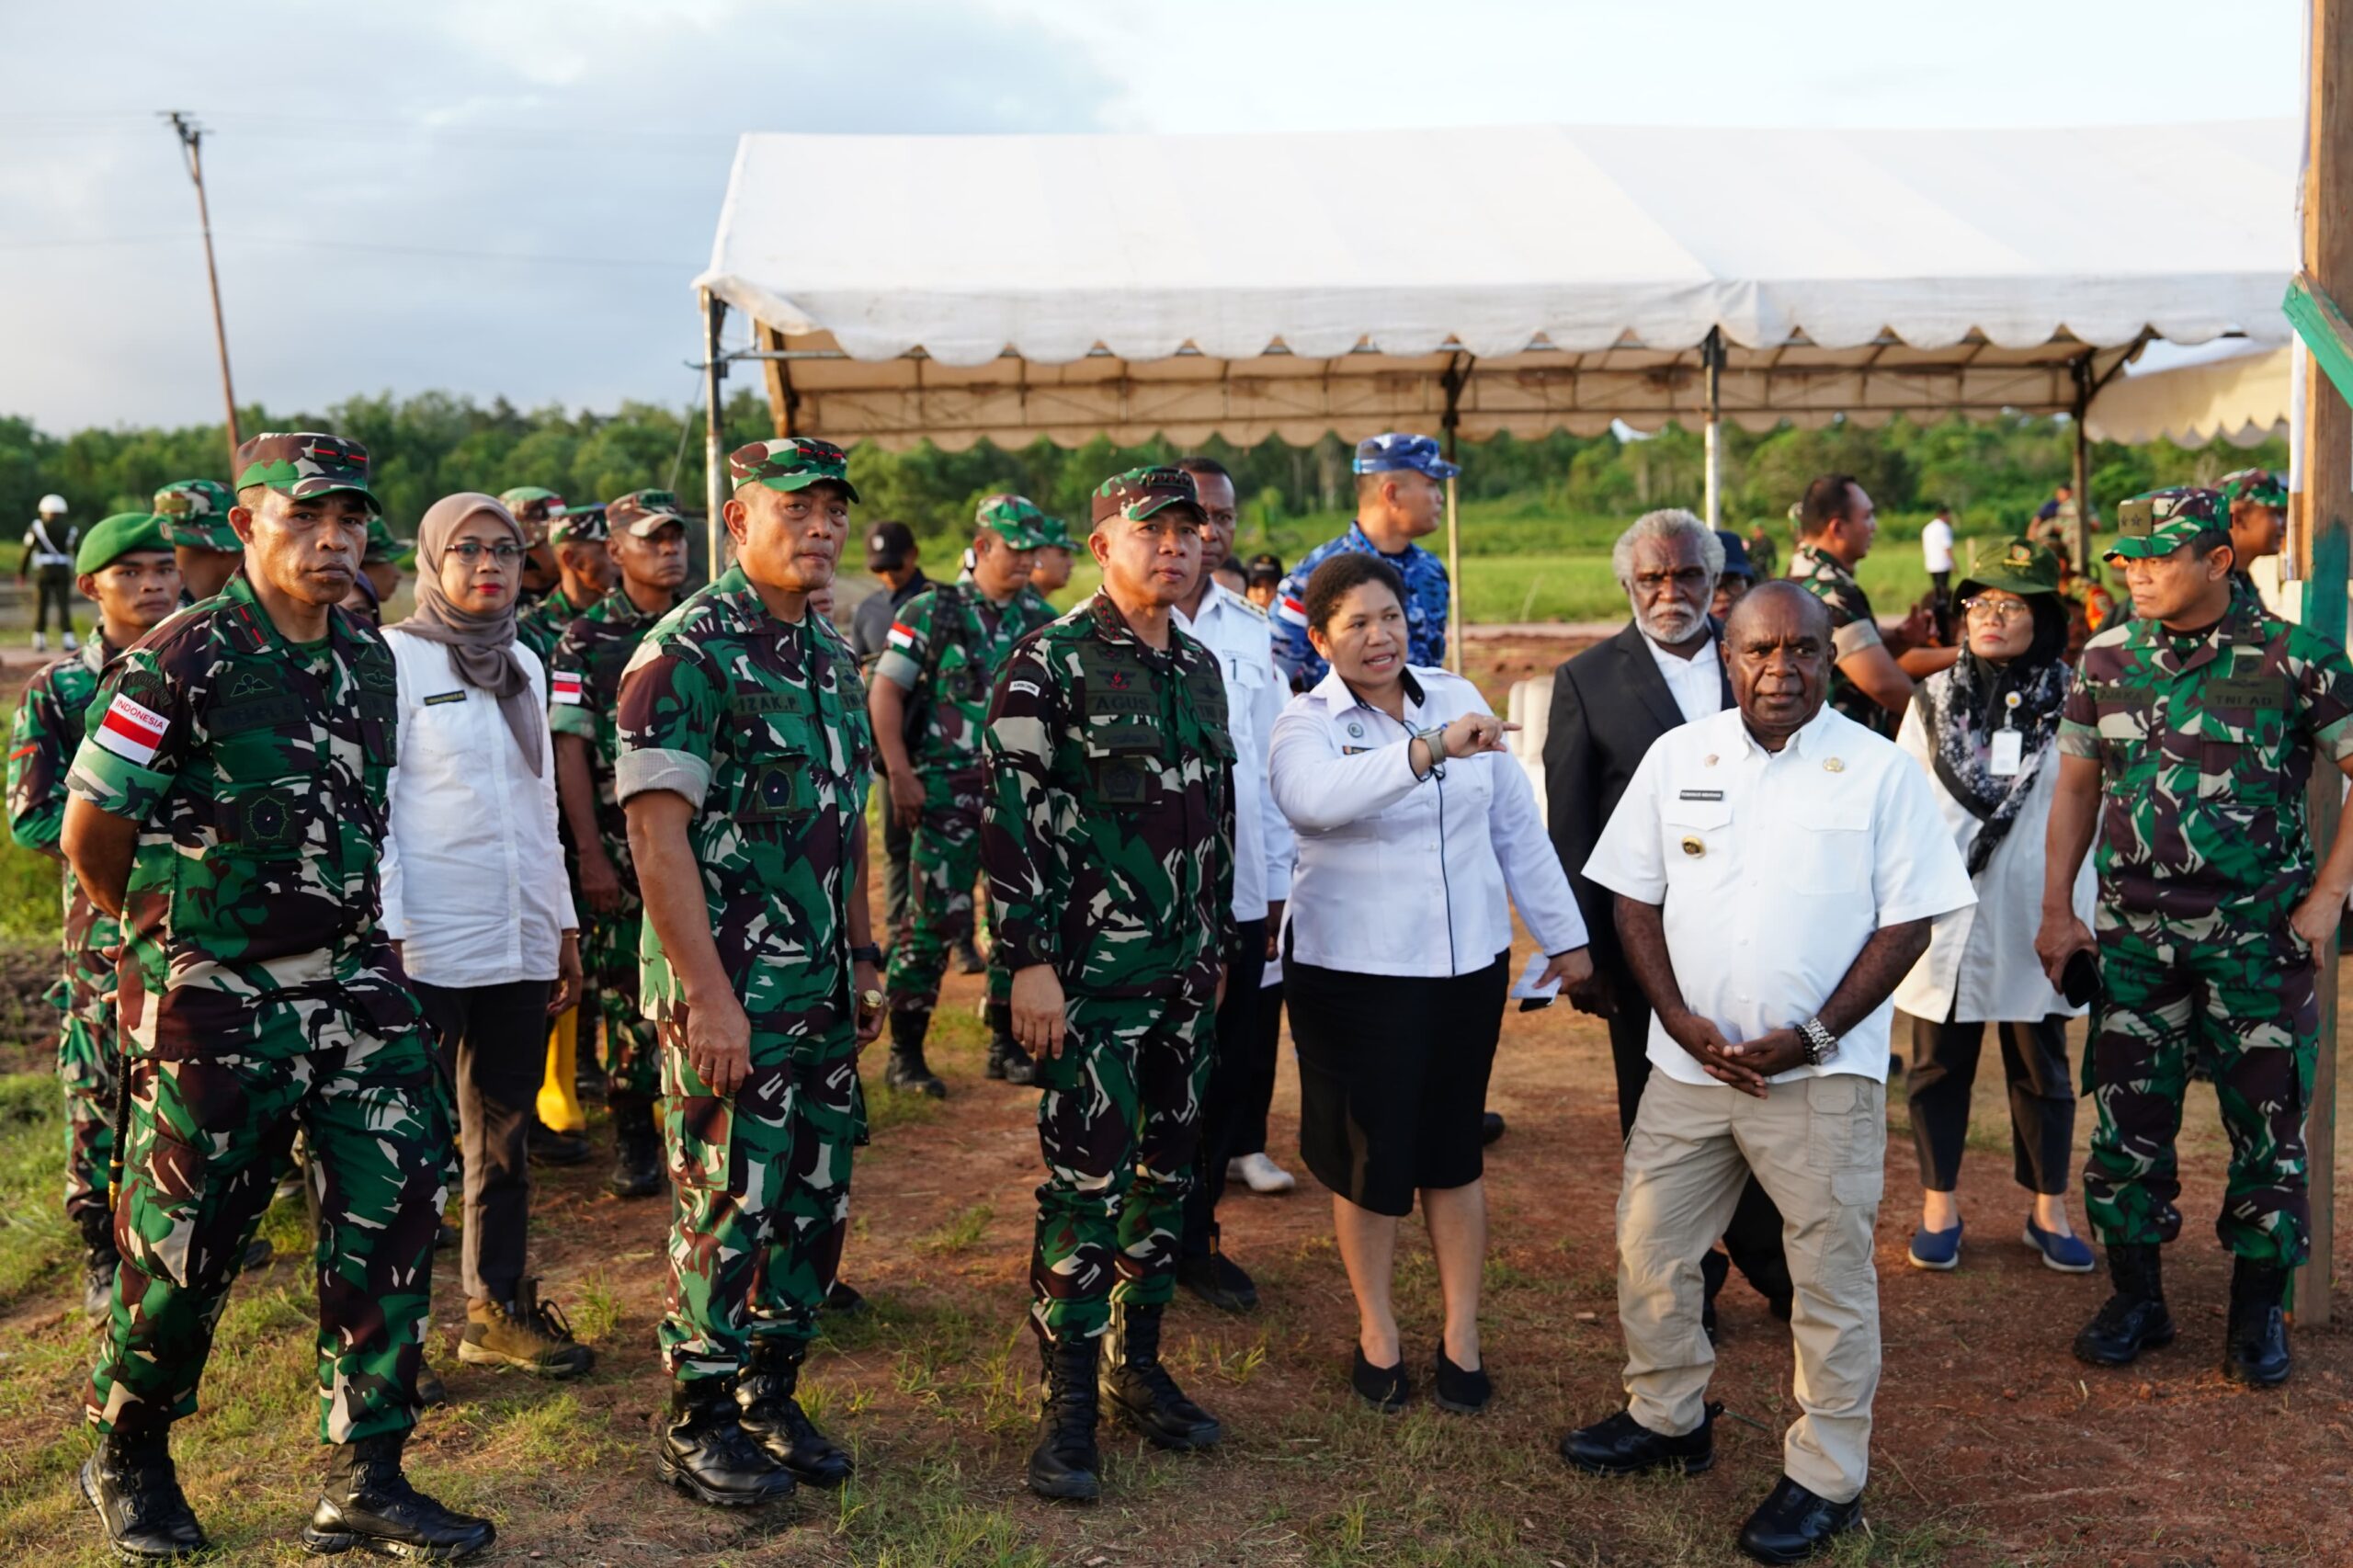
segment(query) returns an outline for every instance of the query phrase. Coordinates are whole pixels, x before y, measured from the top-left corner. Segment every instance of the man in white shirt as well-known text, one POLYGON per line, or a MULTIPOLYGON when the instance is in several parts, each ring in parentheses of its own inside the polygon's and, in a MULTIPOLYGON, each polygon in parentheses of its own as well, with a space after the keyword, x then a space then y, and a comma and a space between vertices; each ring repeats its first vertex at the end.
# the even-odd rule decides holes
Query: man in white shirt
POLYGON ((1924 564, 1932 583, 1932 608, 1941 642, 1950 642, 1951 635, 1949 601, 1952 573, 1954 569, 1954 536, 1949 507, 1939 507, 1922 529, 1921 540, 1924 564))
POLYGON ((1821 604, 1794 584, 1768 584, 1738 605, 1723 639, 1738 709, 1668 732, 1638 767, 1585 873, 1613 892, 1625 960, 1652 1004, 1651 1078, 1627 1146, 1620 1210, 1620 1314, 1627 1343, 1629 1409, 1564 1438, 1563 1456, 1594 1473, 1703 1469, 1712 1460, 1712 1408, 1704 1400, 1714 1355, 1700 1326, 1699 1264, 1752 1172, 1780 1208, 1793 1280, 1797 1397, 1803 1412, 1785 1438, 1783 1479, 1741 1530, 1740 1549, 1759 1561, 1789 1563, 1814 1554, 1859 1522, 1881 1349, 1871 1234, 1882 1189, 1891 990, 1927 948, 1933 918, 1974 903, 1970 881, 1920 769, 1890 743, 1823 705, 1834 653, 1831 620, 1821 604))
MULTIPOLYGON (((1234 949, 1226 954, 1227 985, 1217 1014, 1213 1062, 1202 1104, 1199 1162, 1186 1202, 1176 1275, 1178 1283, 1215 1307, 1247 1312, 1258 1303, 1255 1282, 1222 1250, 1214 1211, 1224 1191, 1240 1127, 1264 1119, 1265 1105, 1252 1101, 1271 1090, 1273 1062, 1255 1060, 1274 1043, 1258 1026, 1262 974, 1288 894, 1294 847, 1290 827, 1267 789, 1267 759, 1274 725, 1288 697, 1273 660, 1271 630, 1266 613, 1211 578, 1211 567, 1229 557, 1236 524, 1236 493, 1231 474, 1215 459, 1181 459, 1176 467, 1192 475, 1204 518, 1201 568, 1191 593, 1173 608, 1174 620, 1217 657, 1224 680, 1231 733, 1238 752, 1233 771, 1235 806, 1234 949)), ((1295 1180, 1259 1151, 1245 1175, 1257 1191, 1288 1191, 1295 1180)))

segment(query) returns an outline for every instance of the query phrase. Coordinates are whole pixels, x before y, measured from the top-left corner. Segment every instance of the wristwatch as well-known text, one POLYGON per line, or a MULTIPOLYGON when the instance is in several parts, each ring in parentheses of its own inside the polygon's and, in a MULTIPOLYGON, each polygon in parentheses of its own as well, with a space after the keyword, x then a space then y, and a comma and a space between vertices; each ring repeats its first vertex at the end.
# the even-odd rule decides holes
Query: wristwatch
POLYGON ((1431 761, 1430 771, 1422 777, 1431 778, 1444 778, 1447 757, 1444 737, 1447 725, 1443 723, 1414 732, 1411 738, 1421 740, 1427 746, 1431 761))
POLYGON ((849 956, 854 963, 862 962, 871 964, 879 968, 882 961, 882 951, 879 944, 870 944, 863 946, 850 948, 849 956))
POLYGON ((1813 1017, 1796 1026, 1796 1029, 1805 1043, 1807 1062, 1810 1065, 1820 1066, 1836 1054, 1838 1041, 1818 1017, 1813 1017))

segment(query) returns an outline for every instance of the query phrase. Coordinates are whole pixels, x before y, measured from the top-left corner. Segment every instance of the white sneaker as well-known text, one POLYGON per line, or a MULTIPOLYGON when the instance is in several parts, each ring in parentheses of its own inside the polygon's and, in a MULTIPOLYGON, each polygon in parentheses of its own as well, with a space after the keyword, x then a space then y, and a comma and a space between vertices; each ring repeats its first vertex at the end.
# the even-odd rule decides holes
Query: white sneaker
POLYGON ((1264 1153, 1256 1153, 1229 1161, 1228 1178, 1243 1180, 1256 1194, 1273 1195, 1291 1191, 1296 1186, 1296 1177, 1275 1163, 1264 1153))
POLYGON ((67 631, 63 638, 63 648, 65 653, 78 652, 76 639, 74 633, 67 631))
POLYGON ((32 634, 32 646, 35 652, 46 652, 48 647, 45 632, 37 631, 32 634))

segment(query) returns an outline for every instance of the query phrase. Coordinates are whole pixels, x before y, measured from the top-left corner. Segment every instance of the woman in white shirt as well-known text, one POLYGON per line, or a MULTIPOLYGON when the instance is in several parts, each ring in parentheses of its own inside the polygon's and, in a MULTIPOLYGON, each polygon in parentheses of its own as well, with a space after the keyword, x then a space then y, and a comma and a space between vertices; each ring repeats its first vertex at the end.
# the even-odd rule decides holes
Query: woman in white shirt
MULTIPOLYGON (((1962 1231, 1955 1193, 1984 1026, 1996 1026, 2007 1085, 2016 1181, 2034 1196, 2021 1234, 2049 1267, 2076 1274, 2094 1268, 2092 1250, 2072 1232, 2066 1206, 2075 1105, 2063 1038, 2068 1018, 2081 1012, 2052 989, 2033 948, 2040 919, 2044 838, 2057 779, 2056 732, 2069 679, 2066 608, 2058 596, 2059 563, 2048 550, 2019 537, 1981 542, 1955 595, 1965 619, 1963 652, 1956 665, 1924 680, 1904 716, 1896 742, 1928 771, 1938 806, 1965 858, 1978 902, 1937 922, 1928 950, 1893 993, 1896 1006, 1913 1017, 1913 1057, 1905 1085, 1924 1191, 1923 1217, 1908 1254, 1914 1267, 1941 1271, 1958 1265, 1962 1231)), ((2079 915, 2088 923, 2094 888, 2089 857, 2074 892, 2079 915)))
POLYGON ((388 780, 389 827, 382 862, 384 927, 401 955, 453 1085, 463 1170, 462 1278, 469 1312, 460 1359, 561 1377, 585 1370, 593 1358, 523 1271, 531 1182, 525 1142, 543 1074, 548 1017, 572 1005, 581 983, 575 925, 559 842, 545 670, 535 654, 516 641, 515 605, 525 546, 521 528, 493 496, 467 492, 439 500, 419 524, 416 612, 384 631, 397 670, 399 759, 388 780))
POLYGON ((1386 1413, 1402 1409, 1411 1393, 1390 1296, 1397 1226, 1419 1195, 1437 1261, 1446 1318, 1433 1383, 1440 1408, 1467 1414, 1483 1408, 1493 1392, 1481 1358, 1477 1315, 1486 1239, 1481 1125, 1508 979, 1512 903, 1550 958, 1543 981, 1576 983, 1590 973, 1586 927, 1518 763, 1505 750, 1502 723, 1469 683, 1438 669, 1407 668, 1403 580, 1378 556, 1347 553, 1319 566, 1304 594, 1310 640, 1331 671, 1316 687, 1292 699, 1275 728, 1270 755, 1271 793, 1297 833, 1298 858, 1289 900, 1285 981, 1302 1079, 1302 1158, 1334 1195, 1335 1228, 1360 1315, 1352 1381, 1359 1395, 1386 1413))

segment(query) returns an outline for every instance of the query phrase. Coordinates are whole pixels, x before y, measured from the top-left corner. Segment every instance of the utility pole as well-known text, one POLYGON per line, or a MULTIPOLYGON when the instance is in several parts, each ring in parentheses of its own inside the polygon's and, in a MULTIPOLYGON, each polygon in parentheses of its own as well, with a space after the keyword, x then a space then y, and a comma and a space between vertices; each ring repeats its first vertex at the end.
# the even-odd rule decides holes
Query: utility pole
POLYGON ((184 111, 168 111, 165 116, 179 140, 198 199, 216 343, 221 369, 226 421, 226 434, 232 458, 241 444, 237 409, 233 391, 200 155, 203 130, 184 111))

